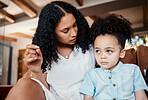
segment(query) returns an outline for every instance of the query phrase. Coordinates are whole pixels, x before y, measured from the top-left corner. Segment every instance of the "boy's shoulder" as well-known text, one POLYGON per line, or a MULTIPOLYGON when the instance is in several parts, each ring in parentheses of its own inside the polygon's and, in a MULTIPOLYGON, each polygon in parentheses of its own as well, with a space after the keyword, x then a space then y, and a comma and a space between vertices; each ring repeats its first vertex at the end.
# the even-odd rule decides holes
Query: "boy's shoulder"
POLYGON ((136 71, 140 70, 139 66, 135 64, 129 64, 128 63, 120 65, 122 66, 121 69, 123 69, 130 73, 132 71, 136 71))
POLYGON ((127 63, 123 64, 122 62, 122 66, 124 67, 133 68, 139 68, 139 66, 135 64, 131 64, 127 63))

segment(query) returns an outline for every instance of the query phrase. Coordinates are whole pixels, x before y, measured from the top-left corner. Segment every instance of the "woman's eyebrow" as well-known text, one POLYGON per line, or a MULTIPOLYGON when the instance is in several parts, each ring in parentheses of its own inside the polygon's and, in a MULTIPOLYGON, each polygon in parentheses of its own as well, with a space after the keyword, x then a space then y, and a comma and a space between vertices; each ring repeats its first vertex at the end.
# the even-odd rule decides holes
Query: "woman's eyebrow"
POLYGON ((63 28, 61 31, 69 30, 70 27, 65 27, 67 28, 63 28))
POLYGON ((73 25, 75 25, 76 24, 77 26, 76 20, 73 25))
POLYGON ((71 27, 66 27, 68 28, 64 28, 61 30, 66 30, 70 28, 71 27))
POLYGON ((76 21, 73 23, 76 24, 76 21))
POLYGON ((75 23, 76 25, 76 20, 72 25, 70 28, 70 26, 68 27, 63 28, 62 30, 66 30, 70 29, 75 23))

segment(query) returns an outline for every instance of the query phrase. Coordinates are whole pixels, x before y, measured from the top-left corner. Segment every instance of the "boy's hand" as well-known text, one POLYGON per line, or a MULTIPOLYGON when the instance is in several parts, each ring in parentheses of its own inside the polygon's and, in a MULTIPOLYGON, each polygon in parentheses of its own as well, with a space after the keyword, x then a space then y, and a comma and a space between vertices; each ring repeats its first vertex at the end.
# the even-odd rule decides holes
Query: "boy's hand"
POLYGON ((84 96, 84 100, 93 100, 95 99, 91 96, 85 94, 84 96))

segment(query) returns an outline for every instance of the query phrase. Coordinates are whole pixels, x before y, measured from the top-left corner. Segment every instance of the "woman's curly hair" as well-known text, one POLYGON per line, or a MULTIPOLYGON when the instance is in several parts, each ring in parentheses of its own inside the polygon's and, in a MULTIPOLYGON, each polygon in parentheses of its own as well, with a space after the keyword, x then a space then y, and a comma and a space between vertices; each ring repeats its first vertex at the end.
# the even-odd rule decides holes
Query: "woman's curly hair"
POLYGON ((133 29, 131 27, 131 23, 125 18, 121 15, 116 14, 112 13, 114 14, 111 14, 104 18, 98 17, 92 25, 90 31, 91 37, 92 35, 92 39, 91 43, 92 42, 96 39, 97 36, 102 35, 106 35, 106 34, 115 36, 117 38, 119 45, 120 43, 121 49, 124 49, 125 43, 127 38, 131 43, 131 38, 133 35, 133 29))
POLYGON ((55 29, 63 16, 65 16, 65 12, 68 13, 72 13, 74 16, 75 17, 78 28, 77 40, 75 44, 74 44, 78 49, 78 47, 82 48, 83 53, 85 53, 89 48, 90 41, 89 30, 89 26, 86 20, 82 14, 73 6, 72 5, 62 1, 55 1, 46 5, 42 10, 40 14, 39 19, 38 26, 35 34, 34 35, 32 43, 39 46, 41 50, 43 57, 43 62, 41 68, 42 68, 42 72, 45 72, 47 68, 50 69, 51 69, 51 66, 52 62, 58 62, 59 57, 57 53, 58 51, 56 45, 55 29))

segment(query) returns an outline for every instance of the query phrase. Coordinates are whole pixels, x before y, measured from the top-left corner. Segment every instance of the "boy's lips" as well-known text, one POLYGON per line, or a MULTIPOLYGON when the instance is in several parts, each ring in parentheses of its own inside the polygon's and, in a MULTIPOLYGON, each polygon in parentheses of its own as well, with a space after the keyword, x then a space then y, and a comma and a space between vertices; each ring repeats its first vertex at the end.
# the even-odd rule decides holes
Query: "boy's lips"
POLYGON ((102 65, 107 65, 109 63, 107 62, 101 62, 102 65))

